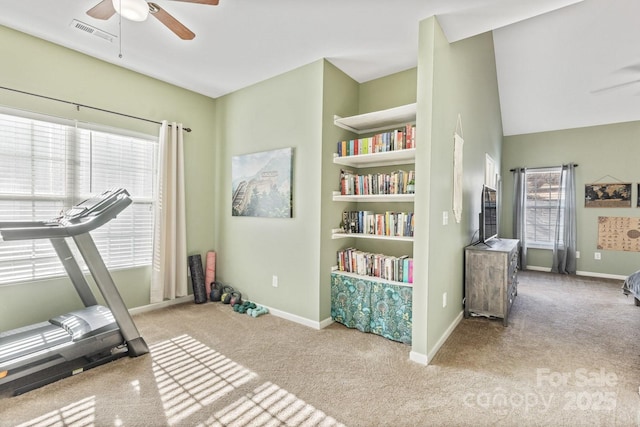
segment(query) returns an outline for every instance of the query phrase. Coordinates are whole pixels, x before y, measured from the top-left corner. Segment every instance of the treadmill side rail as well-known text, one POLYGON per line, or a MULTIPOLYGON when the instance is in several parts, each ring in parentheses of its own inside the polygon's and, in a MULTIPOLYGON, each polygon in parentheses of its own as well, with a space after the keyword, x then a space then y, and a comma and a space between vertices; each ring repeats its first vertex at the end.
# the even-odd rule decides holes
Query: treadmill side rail
POLYGON ((95 281, 97 286, 105 300, 127 344, 134 342, 139 355, 148 352, 148 347, 140 335, 122 298, 118 291, 116 286, 101 257, 90 234, 85 233, 73 237, 77 247, 86 263, 95 281))

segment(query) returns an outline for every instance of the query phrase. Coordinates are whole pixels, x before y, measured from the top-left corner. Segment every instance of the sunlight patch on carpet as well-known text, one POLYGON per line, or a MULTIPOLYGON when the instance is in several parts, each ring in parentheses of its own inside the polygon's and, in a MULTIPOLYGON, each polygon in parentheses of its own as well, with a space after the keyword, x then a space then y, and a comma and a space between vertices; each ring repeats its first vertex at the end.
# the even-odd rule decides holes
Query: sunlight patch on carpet
POLYGON ((198 426, 232 427, 263 426, 279 426, 283 425, 292 426, 337 427, 345 427, 330 416, 308 404, 291 393, 270 382, 265 382, 251 393, 239 399, 218 412, 205 423, 198 426))
POLYGON ((187 335, 183 335, 150 347, 150 351, 153 361, 153 371, 158 389, 169 425, 175 424, 216 401, 246 383, 257 377, 255 373, 241 366, 219 353, 187 335))
POLYGON ((84 399, 43 415, 20 425, 15 427, 46 427, 69 426, 79 427, 88 426, 94 426, 95 416, 95 396, 91 396, 84 399))

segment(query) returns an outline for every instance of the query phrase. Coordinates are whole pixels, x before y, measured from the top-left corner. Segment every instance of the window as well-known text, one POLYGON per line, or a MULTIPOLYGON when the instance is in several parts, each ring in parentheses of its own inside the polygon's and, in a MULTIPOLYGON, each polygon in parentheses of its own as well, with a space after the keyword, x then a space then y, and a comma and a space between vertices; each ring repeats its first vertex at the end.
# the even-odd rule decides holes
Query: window
MULTIPOLYGON (((119 187, 125 188, 131 194, 133 203, 108 224, 90 232, 108 268, 113 269, 151 265, 152 248, 154 188, 157 153, 157 139, 151 136, 135 135, 62 120, 26 114, 18 116, 2 111, 0 115, 0 221, 41 221, 57 217, 63 211, 83 200, 108 188, 119 187)), ((63 267, 48 239, 0 242, 0 284, 12 283, 66 275, 63 267)), ((82 259, 78 257, 79 265, 84 266, 82 259)))
MULTIPOLYGON (((564 205, 563 194, 560 190, 560 185, 562 173, 562 168, 556 168, 542 168, 526 170, 526 204, 525 209, 526 227, 525 228, 527 247, 552 248, 555 240, 556 224, 559 219, 562 227, 563 219, 558 217, 559 208, 564 205)), ((562 208, 559 215, 562 215, 562 208)), ((559 235, 562 236, 562 230, 559 235)))

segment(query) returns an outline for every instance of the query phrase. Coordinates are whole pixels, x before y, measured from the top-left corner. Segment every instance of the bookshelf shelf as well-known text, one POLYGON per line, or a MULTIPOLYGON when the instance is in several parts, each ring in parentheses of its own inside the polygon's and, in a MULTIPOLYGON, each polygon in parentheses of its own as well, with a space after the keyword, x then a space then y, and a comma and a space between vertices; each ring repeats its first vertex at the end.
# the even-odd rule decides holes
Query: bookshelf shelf
POLYGON ((350 156, 334 157, 333 163, 352 167, 371 167, 393 165, 411 164, 415 163, 415 148, 407 149, 383 152, 368 154, 350 156))
POLYGON ((341 195, 340 192, 334 192, 333 197, 333 201, 340 202, 340 201, 345 202, 414 202, 415 194, 393 194, 371 195, 341 195))
POLYGON ((353 233, 335 233, 332 235, 332 239, 355 238, 365 239, 384 240, 396 241, 413 242, 413 237, 405 236, 392 236, 371 234, 353 233))
POLYGON ((334 125, 358 134, 374 132, 404 125, 407 123, 415 122, 416 116, 416 103, 413 103, 389 109, 353 116, 347 117, 334 116, 334 125))

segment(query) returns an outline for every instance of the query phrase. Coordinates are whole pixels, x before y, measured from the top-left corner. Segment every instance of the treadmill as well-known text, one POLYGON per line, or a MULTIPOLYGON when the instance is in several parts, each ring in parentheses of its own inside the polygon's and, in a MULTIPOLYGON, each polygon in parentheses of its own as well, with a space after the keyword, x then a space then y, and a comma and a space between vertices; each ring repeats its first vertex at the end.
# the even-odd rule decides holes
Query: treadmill
POLYGON ((105 224, 114 218, 132 202, 128 192, 120 187, 107 190, 72 207, 59 217, 49 221, 15 222, 0 222, 0 239, 5 240, 49 239, 63 265, 85 308, 57 316, 48 321, 26 327, 0 333, 0 392, 11 391, 15 396, 124 356, 136 357, 148 353, 148 346, 140 335, 105 265, 89 232, 105 224), (66 238, 71 238, 85 262, 107 306, 100 306, 68 245, 66 238))

